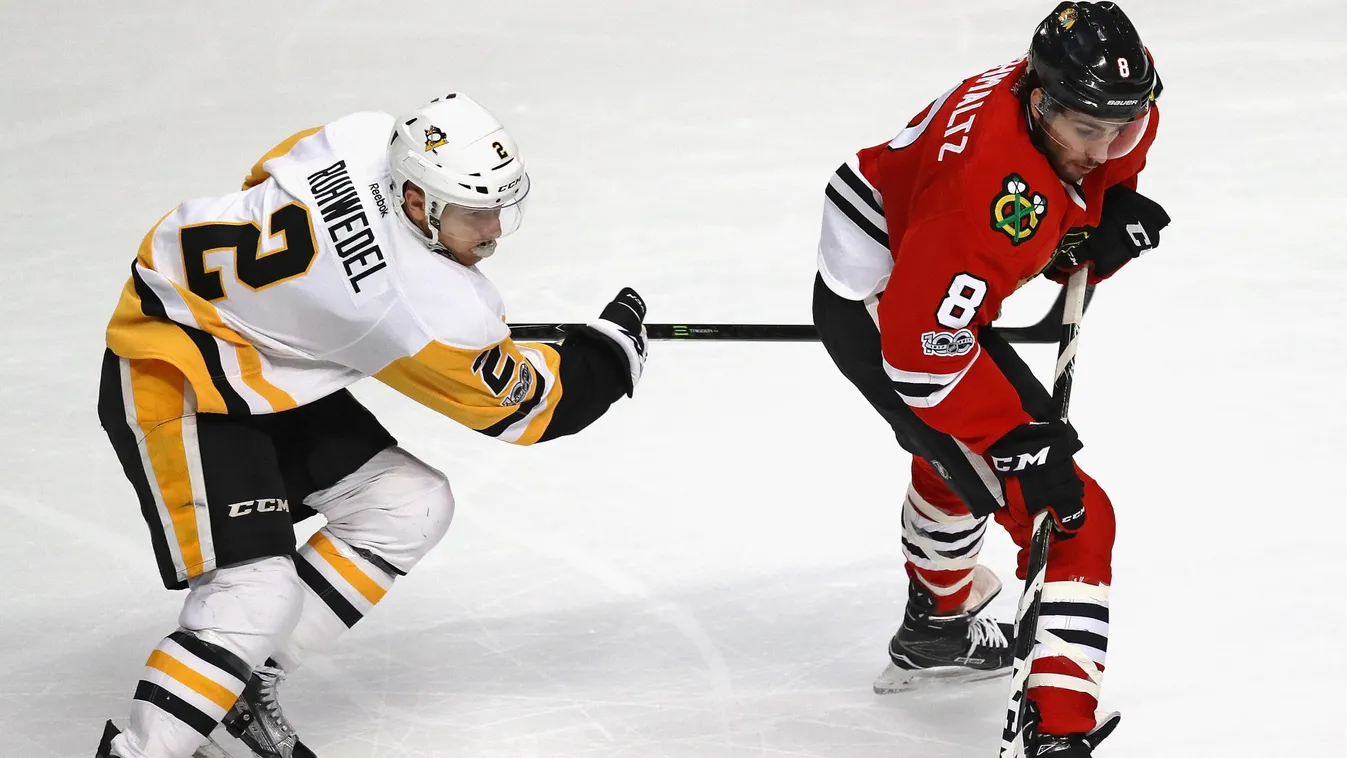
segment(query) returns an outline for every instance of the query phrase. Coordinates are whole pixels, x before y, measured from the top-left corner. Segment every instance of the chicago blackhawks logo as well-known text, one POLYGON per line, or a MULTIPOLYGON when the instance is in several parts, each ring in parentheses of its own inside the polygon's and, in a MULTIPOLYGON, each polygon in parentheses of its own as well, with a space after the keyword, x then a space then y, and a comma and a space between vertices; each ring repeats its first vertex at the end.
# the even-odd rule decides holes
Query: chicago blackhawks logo
POLYGON ((1074 8, 1070 7, 1063 10, 1058 17, 1059 22, 1064 30, 1070 30, 1078 19, 1078 11, 1074 8))
POLYGON ((439 147, 447 143, 447 135, 438 127, 433 125, 424 131, 426 139, 425 146, 425 151, 429 151, 439 147))
POLYGON ((1041 194, 1035 193, 1030 194, 1027 185, 1019 175, 1011 174, 1004 179, 1004 192, 993 201, 991 211, 991 225, 993 229, 1005 233, 1010 239, 1013 245, 1017 245, 1032 238, 1047 210, 1047 200, 1041 194))

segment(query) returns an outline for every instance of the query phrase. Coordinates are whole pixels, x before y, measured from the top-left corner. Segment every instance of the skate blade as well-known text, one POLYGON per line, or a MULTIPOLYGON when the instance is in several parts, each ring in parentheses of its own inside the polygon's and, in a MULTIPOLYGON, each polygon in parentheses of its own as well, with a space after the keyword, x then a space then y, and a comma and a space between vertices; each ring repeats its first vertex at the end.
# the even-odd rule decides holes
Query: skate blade
POLYGON ((215 740, 215 736, 212 735, 207 738, 208 741, 194 752, 192 758, 255 758, 255 754, 250 750, 246 750, 237 756, 222 746, 215 740))
POLYGON ((873 683, 874 694, 885 695, 938 687, 944 687, 990 680, 1008 676, 1011 671, 1010 667, 992 670, 982 670, 951 666, 912 670, 903 669, 890 662, 873 683))

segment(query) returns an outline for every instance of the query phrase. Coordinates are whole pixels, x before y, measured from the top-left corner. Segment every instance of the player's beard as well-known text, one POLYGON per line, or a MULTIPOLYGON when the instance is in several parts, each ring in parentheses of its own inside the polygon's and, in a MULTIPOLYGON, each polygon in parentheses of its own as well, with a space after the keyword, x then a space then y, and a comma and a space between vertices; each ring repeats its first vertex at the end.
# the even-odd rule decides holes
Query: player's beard
POLYGON ((1072 184, 1078 184, 1094 169, 1103 164, 1090 164, 1085 160, 1079 160, 1067 159, 1061 156, 1050 156, 1050 161, 1055 171, 1062 180, 1072 184))

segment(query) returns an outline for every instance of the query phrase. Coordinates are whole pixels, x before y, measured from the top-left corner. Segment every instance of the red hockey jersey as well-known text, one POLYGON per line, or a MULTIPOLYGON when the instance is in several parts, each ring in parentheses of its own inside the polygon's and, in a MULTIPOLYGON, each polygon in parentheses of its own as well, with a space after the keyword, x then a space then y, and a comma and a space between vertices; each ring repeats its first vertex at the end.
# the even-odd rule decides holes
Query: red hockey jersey
POLYGON ((1028 115, 1018 95, 1028 65, 1021 59, 970 78, 929 104, 892 141, 862 150, 838 170, 829 183, 819 254, 820 273, 832 290, 857 301, 879 293, 878 320, 886 371, 903 400, 929 425, 958 439, 978 454, 1019 424, 1030 421, 1009 381, 978 345, 977 331, 997 318, 1004 299, 1044 269, 1063 235, 1072 227, 1098 224, 1104 189, 1121 182, 1134 186, 1158 127, 1159 111, 1153 108, 1146 134, 1133 152, 1090 171, 1079 188, 1060 181, 1047 159, 1031 142, 1028 115))

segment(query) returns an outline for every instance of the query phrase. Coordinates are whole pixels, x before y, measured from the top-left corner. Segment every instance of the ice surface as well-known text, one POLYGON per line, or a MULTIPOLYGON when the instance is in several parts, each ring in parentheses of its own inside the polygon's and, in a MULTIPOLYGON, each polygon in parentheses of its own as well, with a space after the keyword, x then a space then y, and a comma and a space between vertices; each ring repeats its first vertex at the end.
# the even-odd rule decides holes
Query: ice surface
MULTIPOLYGON (((104 718, 124 719, 141 664, 174 623, 181 596, 160 590, 138 505, 95 419, 102 332, 144 231, 182 198, 231 191, 259 154, 288 134, 358 109, 402 110, 455 88, 501 114, 522 145, 535 183, 528 219, 486 267, 518 320, 586 320, 624 284, 646 296, 652 321, 807 321, 821 193, 830 171, 855 149, 887 139, 952 83, 1018 55, 1051 2, 523 0, 512 2, 297 3, 9 2, 0 7, 0 277, 0 429, 0 576, 0 755, 91 756, 104 718)), ((907 459, 818 345, 656 344, 639 391, 582 436, 522 450, 479 437, 370 382, 356 390, 408 448, 450 474, 460 506, 446 541, 359 627, 285 684, 287 710, 323 758, 546 756, 882 758, 991 756, 998 745, 1005 680, 932 695, 877 697, 869 691, 906 596, 897 534, 907 459)), ((1344 252, 1347 7, 1338 2, 1124 2, 1155 54, 1165 83, 1164 122, 1141 186, 1174 216, 1160 249, 1104 286, 1085 321, 1072 413, 1087 446, 1080 459, 1113 497, 1119 520, 1105 706, 1126 716, 1101 756, 1329 756, 1343 753, 1345 510, 1340 485, 1345 424, 1344 252)), ((1009 541, 994 529, 982 556, 1008 583, 994 610, 1007 615, 1015 594, 1009 541)), ((1011 305, 1027 321, 1050 293, 1039 287, 1011 305)), ((1052 349, 1033 348, 1026 356, 1047 374, 1052 349)))

